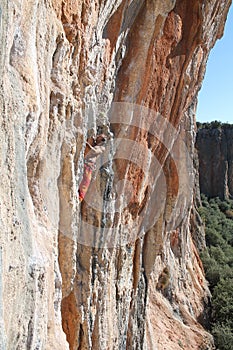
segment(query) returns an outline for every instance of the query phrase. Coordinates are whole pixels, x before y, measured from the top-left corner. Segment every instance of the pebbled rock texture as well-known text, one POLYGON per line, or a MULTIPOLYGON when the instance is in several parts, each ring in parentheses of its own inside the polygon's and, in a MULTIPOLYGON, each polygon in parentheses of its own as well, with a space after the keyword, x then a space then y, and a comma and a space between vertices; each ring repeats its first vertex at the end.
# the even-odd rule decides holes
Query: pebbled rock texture
POLYGON ((219 197, 222 199, 226 199, 233 198, 233 129, 230 125, 229 127, 223 125, 222 127, 210 129, 199 129, 197 134, 196 143, 199 161, 200 185, 200 191, 209 197, 219 197))
POLYGON ((203 237, 195 207, 193 181, 198 175, 194 167, 195 111, 198 91, 201 85, 209 52, 216 40, 222 36, 230 0, 82 0, 11 0, 1 0, 0 7, 0 198, 0 346, 2 350, 102 349, 213 349, 212 337, 205 331, 205 306, 208 302, 209 294, 197 248, 203 237), (78 198, 78 189, 83 176, 86 140, 100 132, 108 136, 107 149, 99 162, 85 200, 80 204, 78 198))

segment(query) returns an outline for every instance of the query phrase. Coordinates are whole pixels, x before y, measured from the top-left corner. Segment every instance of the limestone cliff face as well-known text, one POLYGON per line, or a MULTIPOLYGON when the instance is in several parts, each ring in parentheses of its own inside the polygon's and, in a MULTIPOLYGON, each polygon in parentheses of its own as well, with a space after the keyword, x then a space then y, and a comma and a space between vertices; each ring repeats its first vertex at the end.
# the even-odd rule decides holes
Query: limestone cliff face
POLYGON ((0 220, 1 224, 0 247, 0 349, 63 349, 212 349, 212 339, 199 322, 205 322, 204 304, 208 301, 208 292, 200 259, 195 244, 198 219, 193 198, 193 183, 196 175, 192 165, 194 151, 196 98, 204 73, 209 50, 222 35, 230 0, 144 0, 91 1, 53 0, 2 0, 0 6, 0 107, 1 172, 0 220), (86 139, 104 132, 108 138, 106 150, 98 160, 91 185, 83 202, 79 203, 78 190, 84 171, 84 158, 86 139))
POLYGON ((207 128, 198 129, 196 144, 198 152, 199 161, 200 185, 201 192, 205 194, 209 197, 219 197, 223 199, 233 198, 233 128, 222 125, 222 127, 209 129, 207 128))

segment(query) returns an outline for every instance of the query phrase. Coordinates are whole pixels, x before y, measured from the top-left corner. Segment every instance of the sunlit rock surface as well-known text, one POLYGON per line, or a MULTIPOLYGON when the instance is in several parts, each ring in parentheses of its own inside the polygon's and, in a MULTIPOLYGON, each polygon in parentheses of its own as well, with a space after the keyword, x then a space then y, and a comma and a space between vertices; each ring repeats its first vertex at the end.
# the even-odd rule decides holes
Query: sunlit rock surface
POLYGON ((1 224, 0 247, 0 349, 18 350, 29 349, 73 349, 212 349, 212 338, 200 324, 205 324, 204 306, 208 303, 209 294, 197 248, 196 227, 200 226, 196 212, 193 188, 197 175, 192 164, 194 155, 196 97, 202 81, 209 52, 217 38, 222 36, 230 0, 199 1, 195 0, 164 1, 122 0, 114 1, 2 0, 0 4, 0 123, 0 169, 0 220, 1 224), (99 159, 92 183, 83 202, 79 204, 78 189, 83 176, 86 139, 95 136, 97 132, 108 135, 106 151, 99 159))

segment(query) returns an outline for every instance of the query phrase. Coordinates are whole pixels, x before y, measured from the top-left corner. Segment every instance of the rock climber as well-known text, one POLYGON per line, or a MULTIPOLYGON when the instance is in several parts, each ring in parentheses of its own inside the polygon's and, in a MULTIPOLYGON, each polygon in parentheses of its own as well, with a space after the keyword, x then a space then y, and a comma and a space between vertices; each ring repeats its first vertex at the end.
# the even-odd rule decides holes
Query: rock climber
POLYGON ((79 192, 79 201, 82 202, 86 194, 91 182, 92 176, 92 174, 95 169, 96 161, 97 161, 97 157, 105 151, 106 146, 107 136, 104 134, 99 134, 95 139, 93 138, 90 140, 86 142, 87 147, 86 148, 84 158, 84 171, 82 180, 80 184, 78 192, 79 192))
POLYGON ((168 267, 165 267, 159 277, 157 285, 157 289, 164 291, 169 285, 170 281, 170 271, 168 267))

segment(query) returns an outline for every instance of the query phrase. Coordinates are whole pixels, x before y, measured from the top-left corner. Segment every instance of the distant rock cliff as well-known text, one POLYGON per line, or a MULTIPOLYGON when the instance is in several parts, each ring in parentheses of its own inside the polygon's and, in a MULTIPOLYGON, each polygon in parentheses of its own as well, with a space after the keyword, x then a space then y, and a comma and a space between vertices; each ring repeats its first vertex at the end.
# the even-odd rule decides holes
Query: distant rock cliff
POLYGON ((197 134, 196 145, 198 151, 199 163, 200 191, 209 197, 219 197, 223 199, 233 198, 233 126, 231 125, 222 124, 218 127, 207 128, 204 127, 199 129, 197 134))
POLYGON ((196 97, 201 85, 209 52, 217 39, 221 37, 231 0, 76 0, 2 0, 0 6, 0 221, 0 349, 16 350, 141 349, 146 350, 213 349, 212 339, 200 323, 204 321, 209 294, 197 248, 203 232, 199 230, 193 188, 197 174, 193 166, 194 154, 196 97), (97 135, 103 134, 107 136, 106 150, 96 161, 96 169, 92 169, 92 182, 87 173, 88 142, 95 141, 97 135), (86 185, 84 201, 79 200, 80 183, 86 185))

